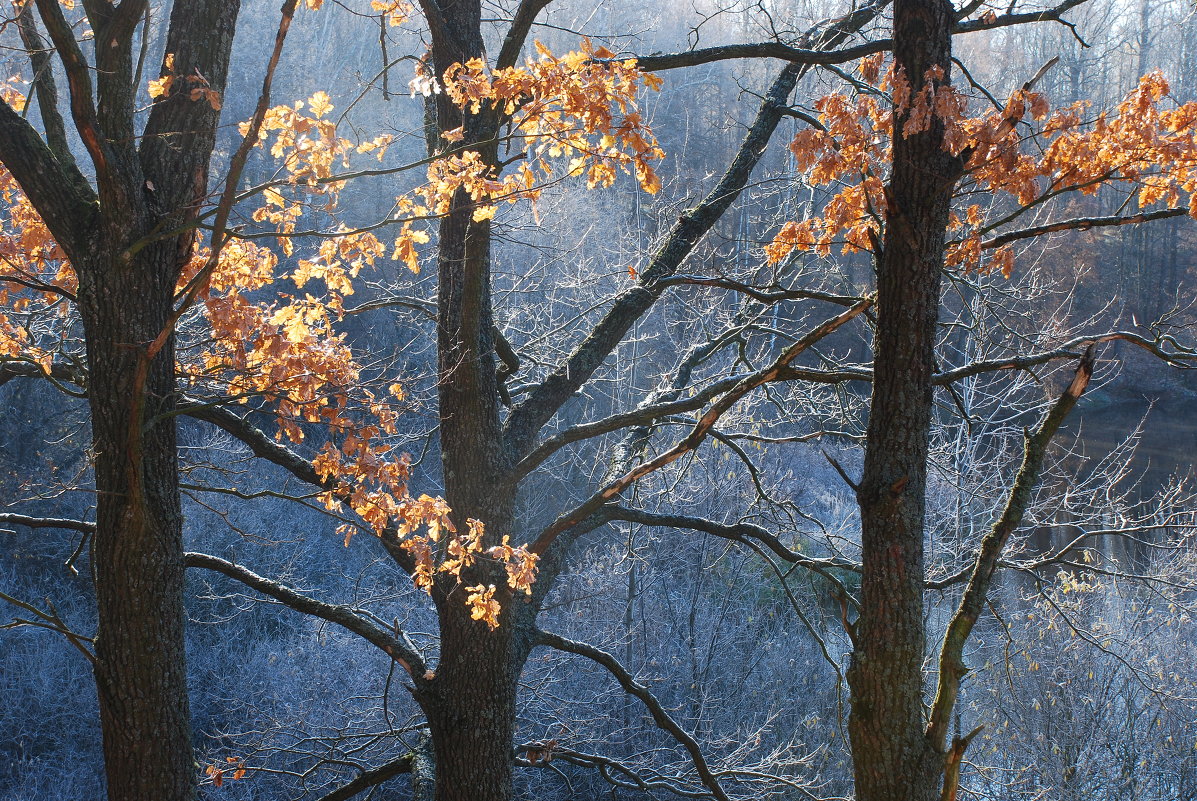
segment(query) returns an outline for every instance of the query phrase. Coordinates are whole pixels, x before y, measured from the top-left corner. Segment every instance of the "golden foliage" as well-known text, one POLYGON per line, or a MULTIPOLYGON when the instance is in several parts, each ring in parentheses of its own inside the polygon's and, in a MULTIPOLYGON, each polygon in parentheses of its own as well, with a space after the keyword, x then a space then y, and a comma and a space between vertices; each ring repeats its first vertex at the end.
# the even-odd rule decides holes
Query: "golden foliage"
MULTIPOLYGON (((359 527, 397 539, 413 560, 415 585, 430 591, 438 574, 460 583, 463 572, 485 559, 504 567, 511 591, 530 593, 538 557, 503 535, 500 543, 487 547, 484 523, 470 518, 460 533, 443 498, 409 495, 410 458, 392 445, 403 388, 396 382, 380 395, 362 385, 362 371, 337 324, 361 271, 388 257, 419 270, 419 247, 430 239, 416 224, 447 213, 455 197, 468 197, 475 222, 493 219, 501 203, 534 202, 554 175, 554 159, 568 159, 565 177, 584 176, 589 187, 609 187, 620 171, 634 176, 644 191, 655 192, 661 187, 652 165, 663 153, 634 103, 642 88, 659 88, 660 80, 584 40, 581 50, 558 58, 538 43, 538 57, 520 66, 491 72, 478 60, 451 67, 440 79, 416 75, 424 91, 443 91, 463 107, 477 112, 485 103, 500 107, 525 150, 520 166, 505 176, 472 148, 453 149, 428 163, 425 183, 397 199, 390 222, 399 232, 388 246, 373 233, 343 226, 322 237, 314 251, 303 253, 285 275, 279 275, 279 255, 257 239, 233 238, 221 248, 213 274, 204 277, 211 250, 199 245, 178 278, 179 293, 198 280, 199 311, 183 321, 194 334, 180 339, 178 367, 183 385, 243 403, 267 404, 277 417, 276 439, 298 444, 317 429, 328 433, 312 464, 326 485, 319 498, 331 512, 351 511, 358 521, 339 527, 347 542, 359 527), (278 281, 285 277, 298 291, 283 291, 278 281)), ((353 158, 367 154, 382 162, 393 139, 389 133, 356 143, 339 135, 333 99, 322 90, 306 100, 268 109, 258 143, 278 162, 277 178, 259 189, 260 204, 251 219, 269 229, 284 257, 296 256, 298 223, 315 203, 324 213, 334 213, 353 158)), ((10 173, 0 169, 0 358, 33 360, 49 373, 60 341, 67 339, 77 281, 70 263, 10 173)), ((150 81, 149 93, 157 102, 180 92, 220 109, 220 97, 201 76, 176 74, 173 55, 165 56, 161 77, 150 81)), ((467 603, 475 619, 497 627, 500 608, 494 585, 469 587, 467 603)), ((401 0, 373 0, 370 8, 395 26, 412 8, 401 0)), ((0 95, 17 110, 26 102, 16 82, 0 83, 0 95)), ((465 140, 460 129, 443 134, 449 146, 465 140)), ((308 8, 319 11, 323 0, 306 0, 308 8)), ((218 784, 225 770, 208 771, 218 784)))
POLYGON ((913 92, 904 76, 892 69, 882 77, 880 56, 862 61, 859 74, 876 89, 855 94, 833 93, 815 102, 819 125, 802 130, 790 145, 798 167, 815 185, 843 184, 817 217, 785 223, 765 250, 769 262, 777 263, 795 251, 811 251, 825 257, 836 244, 845 252, 868 250, 879 240, 887 205, 883 181, 890 157, 895 106, 904 114, 902 136, 925 132, 935 119, 943 124, 945 149, 964 160, 965 175, 959 194, 962 198, 986 193, 996 198, 987 211, 975 204, 953 212, 949 227, 956 235, 946 251, 946 264, 968 271, 999 271, 1009 277, 1015 265, 1011 246, 995 247, 986 261, 983 238, 1017 218, 1019 211, 1071 193, 1093 194, 1102 186, 1119 185, 1135 193, 1141 209, 1162 202, 1174 207, 1185 200, 1197 218, 1197 102, 1165 110, 1161 102, 1168 94, 1168 84, 1158 71, 1144 76, 1111 115, 1104 112, 1086 121, 1084 103, 1053 111, 1044 95, 1021 89, 1013 92, 1003 108, 968 117, 967 98, 942 82, 942 74, 929 72, 920 91, 913 92))

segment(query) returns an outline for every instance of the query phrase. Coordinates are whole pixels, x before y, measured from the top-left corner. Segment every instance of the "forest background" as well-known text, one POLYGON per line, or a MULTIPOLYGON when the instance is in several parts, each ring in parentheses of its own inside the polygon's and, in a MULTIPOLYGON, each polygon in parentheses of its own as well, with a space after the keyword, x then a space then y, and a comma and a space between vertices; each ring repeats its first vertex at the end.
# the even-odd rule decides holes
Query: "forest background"
MULTIPOLYGON (((426 794, 429 717, 444 637, 525 631, 505 605, 536 604, 521 657, 463 665, 465 687, 512 671, 509 734, 482 733, 517 770, 494 786, 518 797, 848 797, 852 788, 847 686, 859 597, 861 444, 866 435, 877 232, 827 225, 828 246, 792 250, 794 226, 834 219, 845 188, 867 185, 869 163, 819 177, 810 133, 837 120, 820 96, 886 97, 856 60, 779 77, 770 58, 657 61, 662 84, 629 71, 642 128, 612 96, 619 132, 576 167, 545 146, 543 168, 517 142, 565 134, 508 127, 491 161, 536 168, 471 198, 470 224, 490 224, 490 290, 495 315, 480 336, 494 353, 491 415, 510 424, 536 417, 534 399, 561 394, 518 464, 509 503, 481 520, 516 546, 569 535, 559 557, 540 549, 542 581, 527 582, 532 560, 496 540, 483 552, 459 509, 494 501, 413 501, 412 526, 456 524, 458 536, 396 552, 371 516, 379 497, 337 508, 319 454, 331 438, 342 477, 401 493, 420 497, 445 495, 446 472, 492 471, 488 461, 445 463, 446 388, 454 367, 436 327, 446 234, 411 211, 417 201, 440 213, 425 160, 472 133, 441 123, 452 111, 421 15, 395 4, 299 6, 270 89, 276 110, 261 117, 270 147, 241 152, 237 121, 253 119, 279 17, 275 3, 244 4, 223 90, 214 75, 173 70, 166 58, 168 7, 151 6, 132 41, 144 48, 133 104, 141 115, 172 92, 218 116, 210 187, 218 209, 224 176, 239 171, 223 270, 248 272, 239 328, 208 301, 178 319, 183 414, 177 415, 183 531, 191 567, 183 593, 194 773, 203 798, 342 798, 354 793, 426 794), (734 398, 704 442, 620 488, 622 505, 588 509, 595 492, 676 449, 707 408, 791 351, 785 380, 734 398), (568 369, 602 322, 646 284, 656 293, 575 388, 568 369), (463 581, 460 570, 489 559, 495 573, 463 581), (387 231, 382 249, 344 230, 387 231), (489 191, 521 202, 477 203, 489 191), (659 266, 688 239, 668 273, 659 266), (400 464, 389 478, 365 468, 400 464)), ((1131 226, 1147 174, 1033 205, 978 182, 954 206, 963 221, 976 204, 988 220, 1031 206, 992 234, 1037 229, 996 261, 963 255, 945 271, 927 488, 925 626, 937 638, 947 627, 978 545, 1012 495, 1026 431, 1066 388, 1087 345, 1099 345, 1095 380, 1044 457, 1044 474, 1007 549, 971 644, 951 729, 968 750, 959 792, 993 798, 1187 798, 1197 791, 1191 620, 1193 502, 1186 485, 1195 433, 1190 375, 1194 230, 1182 203, 1146 204, 1162 218, 1131 226)), ((0 588, 24 624, 1 632, 0 798, 98 798, 105 778, 89 637, 97 617, 91 550, 96 491, 79 323, 62 299, 40 294, 5 317, 24 351, 6 351, 2 384, 0 588)), ((1030 83, 1055 109, 1086 101, 1085 120, 1120 104, 1157 67, 1172 86, 1158 104, 1170 110, 1197 96, 1197 24, 1191 4, 1088 2, 1052 20, 958 35, 956 80, 976 115, 1030 83)), ((884 38, 889 11, 832 7, 600 5, 557 2, 531 25, 530 59, 587 48, 560 76, 588 59, 693 51, 713 43, 786 41, 812 50, 884 38)), ((62 69, 29 60, 17 19, 4 30, 14 76, 62 69)), ((504 58, 502 36, 516 10, 482 9, 482 49, 504 58)), ((31 254, 12 210, 3 233, 31 254)), ((87 143, 62 132, 62 147, 83 161, 87 143)), ((81 9, 62 4, 87 49, 81 9)), ((1047 141, 1030 132, 1018 145, 1032 153, 1047 141)), ((976 20, 1017 10, 976 6, 976 20)), ((5 100, 33 91, 12 81, 5 100)))

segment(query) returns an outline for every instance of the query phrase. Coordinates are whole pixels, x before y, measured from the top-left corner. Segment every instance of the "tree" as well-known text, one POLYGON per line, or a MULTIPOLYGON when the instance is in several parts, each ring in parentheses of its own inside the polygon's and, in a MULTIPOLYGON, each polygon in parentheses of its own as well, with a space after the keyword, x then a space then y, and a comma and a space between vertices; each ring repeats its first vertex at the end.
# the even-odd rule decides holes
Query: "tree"
MULTIPOLYGON (((35 73, 34 89, 46 134, 40 136, 10 102, 0 103, 0 159, 33 207, 23 211, 41 218, 54 238, 6 258, 69 260, 78 284, 42 283, 40 268, 32 273, 31 289, 74 304, 86 338, 87 396, 91 411, 96 501, 93 561, 99 616, 94 655, 110 799, 194 797, 194 775, 184 663, 183 552, 174 419, 175 359, 172 334, 175 284, 195 237, 189 225, 208 190, 208 166, 216 136, 220 102, 193 102, 183 90, 153 108, 142 132, 135 131, 136 80, 133 42, 147 3, 91 1, 83 4, 97 44, 90 65, 62 6, 58 2, 18 3, 15 12, 35 73), (50 49, 56 50, 67 80, 71 120, 86 152, 94 184, 74 161, 60 113, 50 49), (51 41, 45 43, 37 29, 35 11, 51 41)), ((217 98, 223 92, 239 3, 230 0, 175 4, 165 44, 181 74, 203 76, 203 88, 217 98)), ((7 358, 25 356, 8 329, 0 340, 7 358)), ((20 269, 5 288, 6 299, 21 287, 20 269)), ((10 183, 4 191, 11 203, 15 189, 10 183)))
MULTIPOLYGON (((854 647, 848 678, 852 700, 850 722, 857 797, 863 800, 955 798, 961 760, 972 735, 947 742, 960 681, 967 669, 963 661, 964 646, 984 606, 1002 550, 1021 521, 1039 477, 1048 443, 1085 389, 1093 372, 1094 346, 1090 345, 1070 385, 1026 440, 1024 458, 1005 508, 976 548, 975 564, 941 644, 936 689, 928 718, 925 712, 923 663, 928 642, 925 626, 925 532, 928 454, 934 394, 941 277, 947 265, 960 262, 962 245, 947 247, 955 186, 971 170, 991 188, 1016 192, 1023 207, 1039 199, 1040 186, 1016 187, 1015 181, 1034 181, 1037 171, 1016 156, 1004 159, 999 151, 1029 107, 1037 117, 1031 79, 987 125, 958 125, 950 81, 953 8, 945 2, 895 2, 891 173, 882 196, 863 200, 884 213, 884 237, 866 228, 877 269, 878 304, 871 403, 862 477, 856 489, 861 519, 861 586, 857 620, 851 625, 854 647), (1012 166, 1008 179, 986 174, 1005 159, 1012 166)), ((1083 171, 1101 180, 1136 180, 1140 174, 1134 158, 1147 156, 1151 145, 1123 140, 1131 152, 1109 163, 1068 166, 1066 158, 1049 168, 1047 195, 1068 191, 1083 171)), ((1182 192, 1194 192, 1193 156, 1182 133, 1172 163, 1161 162, 1163 177, 1149 180, 1140 193, 1141 204, 1166 195, 1174 205, 1182 192)), ((1189 108, 1164 131, 1188 130, 1189 108)), ((1151 103, 1141 95, 1136 106, 1123 105, 1126 117, 1151 103)), ((783 241, 787 248, 802 240, 796 226, 783 241)), ((1160 217, 1192 213, 1192 205, 1154 215, 1160 217)), ((859 194, 870 194, 868 172, 859 194)), ((1068 129, 1068 122, 1057 119, 1048 125, 1068 129)), ((1132 121, 1121 133, 1133 140, 1132 121)))

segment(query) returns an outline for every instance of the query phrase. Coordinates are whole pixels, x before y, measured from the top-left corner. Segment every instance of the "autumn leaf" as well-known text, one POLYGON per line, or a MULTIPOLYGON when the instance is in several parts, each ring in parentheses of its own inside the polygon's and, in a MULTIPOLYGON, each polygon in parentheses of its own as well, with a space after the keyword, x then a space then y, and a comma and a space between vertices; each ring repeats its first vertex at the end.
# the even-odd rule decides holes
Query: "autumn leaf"
POLYGON ((500 611, 500 604, 493 598, 496 590, 495 585, 466 587, 468 593, 467 604, 471 610, 471 619, 484 621, 492 631, 499 627, 498 615, 500 611))
POLYGON ((148 84, 148 92, 151 98, 157 98, 162 97, 168 94, 174 81, 174 76, 170 75, 166 75, 160 78, 150 80, 148 84))
POLYGON ((327 93, 322 90, 312 95, 307 102, 309 109, 315 118, 320 119, 332 110, 333 106, 327 93))

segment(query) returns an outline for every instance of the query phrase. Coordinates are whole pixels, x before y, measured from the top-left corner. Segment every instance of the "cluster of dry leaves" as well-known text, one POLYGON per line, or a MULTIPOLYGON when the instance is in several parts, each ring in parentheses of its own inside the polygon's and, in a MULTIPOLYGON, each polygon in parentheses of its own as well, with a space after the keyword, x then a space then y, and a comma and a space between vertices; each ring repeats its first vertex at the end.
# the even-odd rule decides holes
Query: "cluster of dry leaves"
MULTIPOLYGON (((277 439, 297 444, 318 430, 325 439, 312 464, 327 484, 321 500, 334 512, 352 511, 355 521, 341 526, 346 542, 359 527, 399 540, 415 561, 415 585, 430 591, 437 574, 455 577, 482 558, 504 564, 510 589, 530 593, 538 557, 508 539, 486 547, 483 522, 471 519, 459 531, 443 498, 409 495, 410 458, 392 445, 403 389, 396 383, 379 395, 363 385, 361 368, 338 325, 359 272, 388 257, 419 271, 419 249, 430 237, 420 226, 448 212, 452 201, 471 203, 476 223, 494 218, 499 203, 536 202, 548 181, 584 175, 589 187, 610 186, 619 170, 630 174, 650 193, 661 186, 651 164, 663 154, 634 105, 638 92, 661 84, 630 61, 597 61, 614 55, 585 41, 582 50, 557 57, 538 44, 538 56, 517 67, 490 72, 479 60, 452 67, 439 80, 423 74, 416 78, 474 112, 491 103, 509 117, 523 156, 519 167, 506 176, 461 142, 461 130, 447 132, 444 154, 428 162, 425 183, 396 200, 389 226, 399 230, 389 247, 373 231, 340 226, 307 252, 297 236, 297 223, 312 209, 334 216, 354 158, 369 154, 381 162, 394 139, 388 134, 357 143, 339 134, 330 96, 320 91, 306 101, 275 107, 266 113, 258 146, 267 149, 279 166, 274 179, 258 189, 261 202, 251 218, 276 238, 276 250, 253 238, 230 238, 210 276, 204 272, 211 251, 199 246, 178 280, 180 294, 199 278, 199 307, 183 325, 206 329, 180 343, 178 366, 182 383, 244 403, 267 403, 278 419, 277 439), (280 271, 279 253, 295 266, 280 271)), ((76 283, 73 267, 9 172, 0 168, 0 358, 29 360, 49 374, 56 358, 66 351, 76 283)), ((151 98, 186 91, 191 101, 220 105, 220 98, 204 84, 176 75, 168 55, 163 76, 150 82, 151 98)), ((467 586, 467 601, 475 618, 497 627, 500 608, 494 585, 467 586)), ((410 8, 402 2, 375 0, 373 7, 397 25, 410 8)), ((4 99, 18 109, 25 103, 16 81, 0 86, 4 99)), ((307 0, 317 10, 322 0, 307 0)))
POLYGON ((1117 185, 1136 196, 1141 208, 1164 202, 1173 207, 1185 201, 1197 219, 1197 102, 1166 108, 1169 86, 1159 71, 1146 75, 1111 114, 1103 111, 1089 117, 1086 102, 1053 111, 1044 95, 1025 89, 1015 90, 1004 105, 975 116, 968 116, 969 99, 934 72, 927 74, 922 88, 915 93, 901 72, 890 67, 883 75, 881 54, 862 61, 860 91, 831 94, 816 100, 817 124, 801 131, 790 144, 798 169, 814 184, 840 186, 819 215, 786 223, 765 250, 769 262, 778 263, 795 251, 812 251, 824 257, 838 244, 846 252, 872 250, 879 240, 888 205, 884 184, 891 155, 895 108, 903 121, 903 137, 927 130, 934 120, 942 121, 945 149, 962 158, 964 170, 957 197, 989 196, 988 206, 965 202, 951 215, 949 227, 953 237, 946 251, 947 264, 968 271, 1000 271, 1008 277, 1015 264, 1011 245, 993 247, 984 239, 1043 203, 1075 193, 1094 194, 1103 186, 1117 185))

